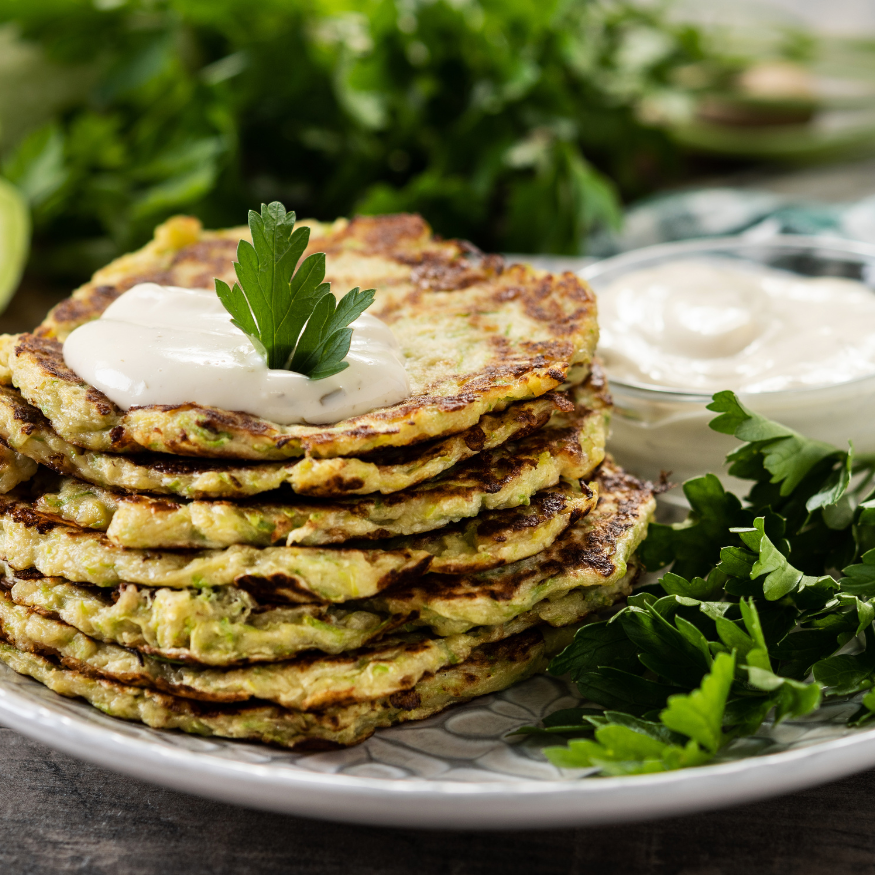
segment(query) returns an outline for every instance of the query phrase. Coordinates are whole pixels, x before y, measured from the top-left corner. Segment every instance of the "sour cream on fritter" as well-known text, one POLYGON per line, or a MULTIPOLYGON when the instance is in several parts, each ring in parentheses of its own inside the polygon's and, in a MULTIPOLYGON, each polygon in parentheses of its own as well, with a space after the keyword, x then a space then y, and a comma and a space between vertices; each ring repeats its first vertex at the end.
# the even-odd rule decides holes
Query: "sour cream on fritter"
POLYGON ((138 405, 174 405, 190 403, 249 413, 280 424, 329 424, 399 402, 410 394, 410 385, 401 350, 389 327, 379 319, 366 313, 352 323, 353 333, 345 371, 318 381, 288 370, 269 369, 250 339, 231 322, 231 317, 213 291, 143 283, 128 290, 106 309, 101 317, 74 330, 63 344, 64 360, 74 372, 125 410, 138 405))

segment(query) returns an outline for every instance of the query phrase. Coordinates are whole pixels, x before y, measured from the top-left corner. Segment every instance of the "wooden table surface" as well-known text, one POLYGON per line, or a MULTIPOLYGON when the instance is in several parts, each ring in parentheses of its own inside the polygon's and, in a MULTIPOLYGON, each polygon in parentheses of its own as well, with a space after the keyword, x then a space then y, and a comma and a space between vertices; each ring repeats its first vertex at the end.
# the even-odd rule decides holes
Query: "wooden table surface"
POLYGON ((785 875, 875 873, 875 771, 823 787, 753 805, 711 813, 642 824, 594 829, 463 833, 457 832, 385 829, 319 822, 243 809, 169 791, 80 762, 0 728, 0 871, 5 875, 49 875, 73 873, 92 875, 299 875, 479 875, 486 872, 519 875, 785 875))
MULTIPOLYGON (((303 875, 473 875, 496 872, 518 875, 584 875, 785 875, 875 873, 875 770, 805 792, 718 812, 612 828, 496 833, 377 829, 313 821, 238 808, 166 790, 80 762, 0 727, 0 875, 79 873, 87 875, 269 875, 294 872, 303 875)), ((757 174, 716 183, 768 188, 783 194, 837 200, 860 198, 875 190, 875 161, 855 165, 774 176, 757 174)), ((0 319, 0 331, 22 331, 34 325, 62 293, 29 282, 0 319)))

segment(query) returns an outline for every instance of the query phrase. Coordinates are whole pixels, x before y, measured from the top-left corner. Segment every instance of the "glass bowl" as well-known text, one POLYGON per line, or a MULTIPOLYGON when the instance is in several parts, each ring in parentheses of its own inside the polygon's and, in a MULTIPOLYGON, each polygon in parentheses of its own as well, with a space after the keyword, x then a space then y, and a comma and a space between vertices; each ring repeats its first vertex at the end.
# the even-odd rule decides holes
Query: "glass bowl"
MULTIPOLYGON (((653 480, 665 472, 675 484, 709 471, 719 474, 726 487, 743 494, 749 485, 728 478, 723 457, 739 445, 735 439, 708 429, 708 422, 716 415, 705 408, 712 396, 700 392, 625 382, 614 377, 607 370, 615 405, 609 451, 632 473, 653 480)), ((791 235, 776 235, 764 238, 728 237, 660 244, 599 261, 578 272, 598 293, 625 274, 678 259, 715 256, 763 265, 808 277, 842 277, 860 281, 875 290, 875 246, 847 241, 791 235)), ((836 385, 769 392, 738 393, 744 405, 803 434, 844 448, 851 439, 857 453, 875 453, 875 373, 836 385)), ((684 504, 682 492, 678 488, 666 494, 667 501, 684 504)))

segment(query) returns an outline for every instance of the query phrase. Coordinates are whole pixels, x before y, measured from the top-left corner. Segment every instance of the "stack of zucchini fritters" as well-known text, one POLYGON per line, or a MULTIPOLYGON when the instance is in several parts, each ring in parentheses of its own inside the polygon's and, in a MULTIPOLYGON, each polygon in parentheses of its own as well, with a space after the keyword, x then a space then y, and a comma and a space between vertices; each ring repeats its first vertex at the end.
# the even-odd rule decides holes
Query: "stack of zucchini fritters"
POLYGON ((593 356, 597 338, 596 305, 591 291, 572 274, 550 275, 481 254, 465 243, 438 240, 418 216, 387 216, 311 225, 310 251, 327 252, 327 278, 338 296, 353 286, 378 290, 372 312, 390 325, 406 356, 413 394, 404 403, 328 426, 280 426, 249 415, 198 406, 120 408, 65 367, 61 343, 76 326, 96 317, 121 293, 141 281, 212 290, 215 276, 232 282, 236 245, 246 229, 206 232, 191 218, 170 219, 144 249, 115 261, 55 309, 34 333, 5 338, 0 349, 0 451, 0 555, 5 573, 0 591, 0 660, 64 695, 82 697, 107 713, 164 728, 313 749, 358 743, 380 727, 429 716, 456 702, 501 689, 542 669, 587 616, 627 595, 636 569, 634 555, 653 509, 652 492, 605 459, 604 444, 611 401, 593 356))

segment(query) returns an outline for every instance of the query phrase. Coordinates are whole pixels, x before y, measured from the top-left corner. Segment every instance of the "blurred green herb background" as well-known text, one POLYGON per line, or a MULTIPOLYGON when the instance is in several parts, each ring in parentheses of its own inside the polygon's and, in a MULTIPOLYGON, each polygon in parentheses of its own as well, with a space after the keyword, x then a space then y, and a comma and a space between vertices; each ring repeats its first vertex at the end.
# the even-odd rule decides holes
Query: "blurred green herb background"
MULTIPOLYGON (((672 16, 672 4, 636 0, 0 0, 0 265, 0 303, 11 293, 33 229, 29 271, 67 282, 83 279, 112 257, 144 243, 157 223, 175 212, 195 214, 211 227, 242 224, 249 208, 276 199, 288 204, 302 217, 330 219, 355 213, 420 211, 440 234, 469 238, 486 250, 577 254, 593 231, 617 226, 621 204, 684 177, 684 149, 769 159, 812 150, 822 157, 835 146, 810 124, 818 105, 802 65, 817 53, 811 36, 753 24, 735 41, 672 16), (756 54, 785 63, 757 71, 739 97, 738 86, 756 54)), ((875 82, 873 46, 865 45, 855 68, 875 82)), ((833 53, 847 67, 850 55, 844 44, 833 53)), ((875 140, 874 119, 859 129, 875 140)), ((869 108, 872 90, 853 98, 869 108)))
POLYGON ((241 223, 252 205, 277 198, 293 206, 299 215, 327 219, 358 212, 419 211, 444 235, 465 236, 490 250, 577 253, 590 229, 617 224, 621 199, 644 194, 673 172, 678 150, 661 130, 641 120, 641 103, 671 89, 677 70, 708 60, 697 29, 669 22, 663 9, 591 0, 93 0, 0 0, 0 148, 3 176, 17 187, 30 205, 35 233, 34 268, 74 279, 148 239, 155 224, 174 212, 193 213, 213 227, 241 223))

